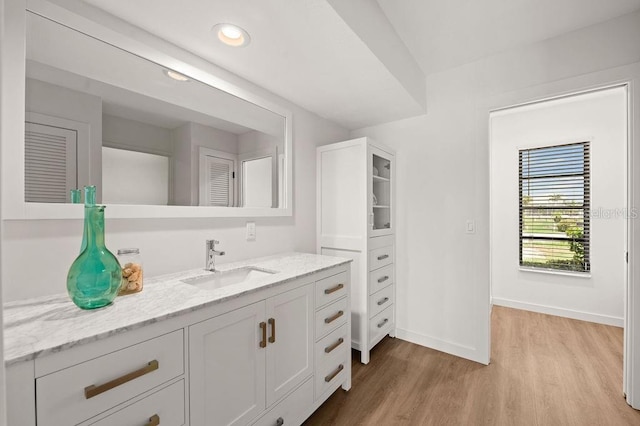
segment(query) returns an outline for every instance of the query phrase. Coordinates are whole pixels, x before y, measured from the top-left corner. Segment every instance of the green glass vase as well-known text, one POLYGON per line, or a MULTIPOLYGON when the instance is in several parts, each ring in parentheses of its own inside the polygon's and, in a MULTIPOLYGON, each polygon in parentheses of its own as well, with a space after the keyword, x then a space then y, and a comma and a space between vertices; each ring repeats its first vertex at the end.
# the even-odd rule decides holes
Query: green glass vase
POLYGON ((67 278, 67 291, 72 301, 79 307, 83 309, 96 309, 110 304, 116 298, 121 282, 121 267, 117 259, 106 247, 104 241, 104 212, 105 206, 85 205, 85 214, 83 244, 82 251, 71 266, 67 278))

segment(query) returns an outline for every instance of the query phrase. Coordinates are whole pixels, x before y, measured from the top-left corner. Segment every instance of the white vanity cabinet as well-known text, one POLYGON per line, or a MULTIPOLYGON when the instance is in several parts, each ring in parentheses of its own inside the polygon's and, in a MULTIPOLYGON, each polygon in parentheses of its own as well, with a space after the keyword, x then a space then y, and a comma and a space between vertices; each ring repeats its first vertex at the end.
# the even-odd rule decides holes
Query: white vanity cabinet
MULTIPOLYGON (((299 425, 339 387, 349 391, 351 384, 351 353, 346 344, 350 339, 350 266, 347 260, 295 253, 282 259, 293 259, 282 263, 264 263, 264 269, 283 270, 290 264, 294 273, 285 274, 281 280, 241 289, 241 293, 216 300, 216 293, 194 289, 179 281, 171 281, 161 290, 150 283, 140 295, 153 302, 153 291, 161 296, 156 308, 170 306, 173 294, 192 295, 199 303, 166 315, 162 321, 156 321, 145 312, 126 321, 136 325, 143 317, 144 326, 115 328, 100 325, 100 320, 110 319, 108 312, 128 312, 136 306, 136 295, 118 300, 122 304, 96 313, 79 311, 66 300, 47 305, 49 310, 34 317, 56 318, 60 327, 92 322, 103 334, 78 342, 73 339, 73 327, 66 330, 68 341, 44 354, 24 352, 27 360, 10 360, 7 370, 9 426, 43 426, 92 425, 107 426, 140 425, 148 426, 283 425, 299 425), (60 311, 75 318, 69 324, 60 316, 53 316, 60 311)), ((31 336, 14 334, 21 339, 38 339, 38 329, 32 326, 31 336)))
POLYGON ((395 158, 393 150, 368 138, 361 138, 317 147, 317 253, 332 256, 348 257, 353 259, 351 296, 352 322, 352 347, 361 352, 361 363, 369 363, 369 350, 387 335, 395 335, 395 267, 394 263, 395 243, 395 158))
MULTIPOLYGON (((52 354, 44 357, 10 366, 7 370, 8 388, 17 391, 9 396, 8 424, 23 426, 99 425, 104 426, 134 424, 149 426, 159 425, 180 426, 188 424, 185 396, 185 358, 183 329, 165 332, 166 328, 153 325, 146 329, 138 330, 52 354)), ((166 325, 170 330, 175 322, 171 321, 166 325)))
POLYGON ((191 417, 193 425, 245 425, 312 375, 313 371, 313 311, 314 284, 311 283, 189 327, 191 417))

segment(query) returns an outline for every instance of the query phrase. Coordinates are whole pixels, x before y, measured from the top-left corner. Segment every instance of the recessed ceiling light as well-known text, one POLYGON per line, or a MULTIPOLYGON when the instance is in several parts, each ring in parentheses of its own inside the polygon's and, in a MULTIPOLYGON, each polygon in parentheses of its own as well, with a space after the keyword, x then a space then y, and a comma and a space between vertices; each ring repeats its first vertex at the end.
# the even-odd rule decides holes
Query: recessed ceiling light
POLYGON ((247 31, 235 25, 226 23, 221 23, 213 26, 212 30, 221 42, 229 46, 236 47, 242 47, 247 45, 250 43, 251 39, 247 31))
POLYGON ((181 82, 186 82, 190 81, 190 79, 184 75, 175 71, 171 70, 164 70, 165 75, 174 80, 181 82))

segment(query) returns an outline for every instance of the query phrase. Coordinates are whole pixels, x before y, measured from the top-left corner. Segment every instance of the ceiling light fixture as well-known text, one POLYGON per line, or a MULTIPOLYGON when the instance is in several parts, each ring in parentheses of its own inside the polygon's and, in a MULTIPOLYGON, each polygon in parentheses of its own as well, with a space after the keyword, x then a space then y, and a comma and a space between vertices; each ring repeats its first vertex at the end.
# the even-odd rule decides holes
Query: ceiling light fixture
POLYGON ((189 82, 190 80, 189 78, 182 74, 172 70, 164 70, 164 74, 170 78, 177 81, 182 82, 189 82))
POLYGON ((220 23, 213 26, 212 30, 220 41, 228 46, 237 47, 241 47, 246 46, 250 43, 251 39, 247 31, 235 25, 226 23, 220 23))

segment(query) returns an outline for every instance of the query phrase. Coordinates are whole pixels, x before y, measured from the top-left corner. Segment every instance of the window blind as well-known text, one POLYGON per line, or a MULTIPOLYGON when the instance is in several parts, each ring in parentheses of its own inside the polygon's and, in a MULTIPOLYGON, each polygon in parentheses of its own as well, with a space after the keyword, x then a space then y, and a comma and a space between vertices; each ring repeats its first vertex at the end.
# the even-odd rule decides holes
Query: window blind
POLYGON ((519 233, 520 265, 527 267, 585 272, 590 271, 590 146, 589 142, 577 143, 519 150, 519 233))

